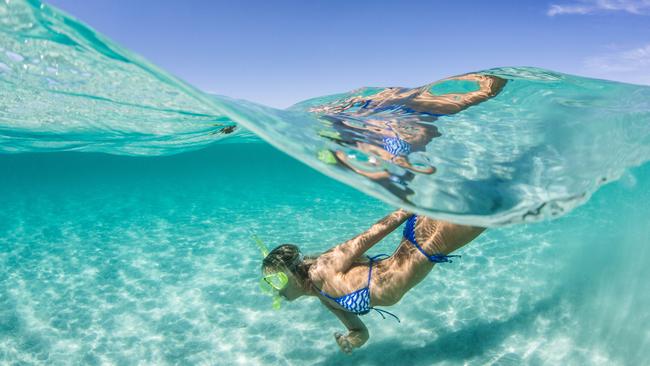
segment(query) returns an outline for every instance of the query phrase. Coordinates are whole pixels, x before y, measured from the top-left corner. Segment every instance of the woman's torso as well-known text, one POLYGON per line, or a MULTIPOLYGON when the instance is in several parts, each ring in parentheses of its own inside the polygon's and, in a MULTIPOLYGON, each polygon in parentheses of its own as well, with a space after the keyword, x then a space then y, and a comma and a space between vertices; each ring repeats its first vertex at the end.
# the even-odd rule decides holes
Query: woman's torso
MULTIPOLYGON (((361 258, 357 261, 345 272, 333 272, 317 265, 310 270, 310 278, 318 290, 317 295, 322 296, 321 291, 334 298, 344 296, 369 286, 371 306, 390 306, 396 303, 412 288, 424 279, 434 266, 413 244, 403 237, 397 249, 389 258, 373 260, 370 281, 368 277, 371 263, 366 259, 361 258)), ((431 219, 424 217, 419 217, 415 229, 416 237, 419 244, 428 254, 438 253, 446 255, 461 247, 479 235, 485 228, 480 228, 455 224, 431 219)))

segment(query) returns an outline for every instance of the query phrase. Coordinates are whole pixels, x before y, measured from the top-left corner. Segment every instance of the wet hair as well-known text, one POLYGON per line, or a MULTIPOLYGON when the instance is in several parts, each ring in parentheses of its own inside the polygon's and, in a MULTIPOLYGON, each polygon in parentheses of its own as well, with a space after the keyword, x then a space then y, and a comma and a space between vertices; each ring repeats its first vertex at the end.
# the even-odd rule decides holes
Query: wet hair
POLYGON ((300 250, 296 245, 290 244, 283 244, 270 251, 269 253, 264 259, 262 263, 262 271, 274 270, 281 271, 287 269, 300 278, 304 278, 308 277, 308 270, 310 265, 304 262, 300 250))

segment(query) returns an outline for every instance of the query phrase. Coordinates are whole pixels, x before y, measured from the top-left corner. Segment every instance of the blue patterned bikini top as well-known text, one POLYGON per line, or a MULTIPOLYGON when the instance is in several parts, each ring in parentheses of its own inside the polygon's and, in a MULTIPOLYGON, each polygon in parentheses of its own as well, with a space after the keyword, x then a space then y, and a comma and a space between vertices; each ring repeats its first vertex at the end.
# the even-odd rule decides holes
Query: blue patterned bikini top
POLYGON ((400 322, 399 318, 393 314, 387 311, 375 308, 370 305, 370 285, 373 263, 378 257, 389 257, 385 254, 381 254, 373 257, 368 256, 369 264, 368 281, 366 287, 360 289, 348 294, 338 297, 334 297, 319 289, 320 293, 324 296, 334 301, 346 311, 359 315, 363 315, 369 313, 371 309, 376 311, 385 319, 384 313, 391 315, 399 322, 400 322))
MULTIPOLYGON (((392 155, 392 160, 399 156, 406 157, 412 152, 412 147, 410 143, 400 137, 398 132, 394 130, 389 123, 385 123, 387 130, 391 131, 396 136, 392 137, 382 137, 382 148, 392 155)), ((437 114, 422 112, 415 112, 414 110, 401 106, 398 109, 408 113, 418 113, 436 117, 446 116, 444 114, 437 114)), ((395 106, 387 106, 374 109, 378 112, 385 109, 395 109, 395 106)))
POLYGON ((411 152, 411 145, 407 142, 398 137, 384 137, 382 140, 382 147, 389 153, 393 156, 393 158, 400 156, 408 156, 411 152))

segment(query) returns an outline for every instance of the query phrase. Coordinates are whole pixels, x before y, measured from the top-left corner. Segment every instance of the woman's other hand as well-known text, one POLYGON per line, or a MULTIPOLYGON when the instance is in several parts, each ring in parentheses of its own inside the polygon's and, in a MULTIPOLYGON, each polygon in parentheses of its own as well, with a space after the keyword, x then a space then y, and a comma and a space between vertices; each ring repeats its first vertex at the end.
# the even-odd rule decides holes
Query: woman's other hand
POLYGON ((352 344, 349 339, 348 336, 342 334, 338 332, 335 332, 334 335, 336 341, 341 351, 346 354, 351 354, 353 348, 352 344))
POLYGON ((350 354, 354 348, 358 348, 362 346, 369 338, 369 332, 365 329, 363 330, 351 330, 348 335, 344 335, 338 332, 334 332, 334 337, 342 352, 346 354, 350 354))

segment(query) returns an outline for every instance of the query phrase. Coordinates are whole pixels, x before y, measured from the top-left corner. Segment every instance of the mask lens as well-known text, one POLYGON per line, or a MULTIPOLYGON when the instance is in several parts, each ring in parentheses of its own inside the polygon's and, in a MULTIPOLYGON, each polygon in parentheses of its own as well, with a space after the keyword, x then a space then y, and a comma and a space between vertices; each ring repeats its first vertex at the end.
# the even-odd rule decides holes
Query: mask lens
POLYGON ((260 281, 260 288, 264 293, 273 297, 273 309, 278 310, 280 309, 282 299, 279 292, 287 286, 288 282, 288 278, 286 274, 282 272, 278 272, 263 277, 260 281))
POLYGON ((280 291, 281 290, 287 285, 288 281, 288 277, 282 272, 279 272, 263 277, 263 281, 276 290, 280 291))
POLYGON ((273 298, 272 308, 275 310, 280 310, 281 306, 282 299, 278 292, 285 287, 287 286, 288 280, 287 276, 283 273, 276 273, 271 275, 263 277, 260 281, 260 289, 266 294, 273 298))
POLYGON ((275 290, 264 278, 260 280, 260 288, 262 291, 263 292, 267 294, 272 295, 276 294, 277 290, 275 290))

